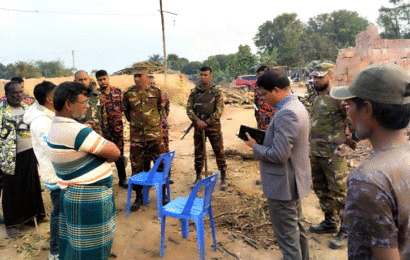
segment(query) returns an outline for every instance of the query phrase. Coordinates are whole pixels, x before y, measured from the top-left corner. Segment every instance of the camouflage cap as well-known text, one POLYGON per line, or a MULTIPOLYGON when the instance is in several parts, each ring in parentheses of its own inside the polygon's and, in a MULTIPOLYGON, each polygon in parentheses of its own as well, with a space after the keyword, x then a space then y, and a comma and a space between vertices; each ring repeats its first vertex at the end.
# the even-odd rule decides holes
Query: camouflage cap
POLYGON ((134 75, 148 74, 148 67, 146 66, 138 66, 140 67, 136 67, 134 71, 134 75))
POLYGON ((312 76, 317 77, 323 77, 327 75, 329 71, 335 67, 335 65, 331 63, 322 63, 320 64, 319 64, 314 67, 314 71, 311 74, 312 76))
POLYGON ((356 97, 366 100, 386 104, 394 104, 399 105, 410 104, 410 75, 399 66, 395 64, 384 65, 380 64, 375 64, 364 69, 360 72, 349 86, 339 87, 335 87, 331 89, 330 94, 334 99, 348 99, 356 97))

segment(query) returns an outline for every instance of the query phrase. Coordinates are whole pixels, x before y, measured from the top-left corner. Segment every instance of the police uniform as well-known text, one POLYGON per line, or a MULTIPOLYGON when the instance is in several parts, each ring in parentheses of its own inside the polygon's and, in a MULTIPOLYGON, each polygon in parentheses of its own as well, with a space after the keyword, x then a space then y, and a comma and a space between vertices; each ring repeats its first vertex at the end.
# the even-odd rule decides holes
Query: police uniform
MULTIPOLYGON (((204 130, 206 136, 209 140, 215 154, 218 168, 221 172, 221 184, 225 185, 226 175, 226 157, 223 145, 223 138, 221 128, 220 118, 223 112, 224 105, 222 88, 212 85, 206 89, 201 88, 201 85, 197 85, 191 92, 187 102, 187 115, 193 123, 199 119, 205 122, 207 126, 204 130)), ((195 157, 195 169, 197 177, 196 183, 201 178, 201 174, 204 164, 204 155, 202 134, 202 130, 195 128, 194 135, 195 157)))
MULTIPOLYGON (((143 171, 149 171, 151 166, 151 162, 155 162, 159 158, 163 151, 162 144, 162 138, 161 119, 164 113, 164 109, 162 103, 162 94, 160 89, 150 86, 145 91, 139 91, 135 85, 127 90, 124 94, 123 100, 124 112, 130 123, 130 158, 132 170, 132 176, 143 171)), ((137 193, 136 202, 142 202, 142 186, 138 185, 134 185, 134 189, 137 193)), ((163 171, 163 163, 160 163, 159 171, 163 171)), ((163 192, 164 199, 167 193, 163 192)))

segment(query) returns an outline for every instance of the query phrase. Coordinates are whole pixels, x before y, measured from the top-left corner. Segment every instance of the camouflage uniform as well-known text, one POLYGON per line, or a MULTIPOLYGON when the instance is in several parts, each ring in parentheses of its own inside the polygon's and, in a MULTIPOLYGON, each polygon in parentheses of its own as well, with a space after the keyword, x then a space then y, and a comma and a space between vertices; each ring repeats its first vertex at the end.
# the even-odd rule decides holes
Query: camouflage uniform
POLYGON ((163 149, 164 153, 166 153, 170 151, 169 148, 169 131, 168 118, 170 111, 170 103, 166 93, 163 93, 162 96, 162 104, 164 108, 164 114, 161 121, 162 133, 163 145, 163 149))
POLYGON ((85 117, 78 121, 83 124, 87 122, 88 121, 93 121, 95 125, 94 127, 94 131, 96 131, 99 135, 103 135, 102 129, 107 120, 105 112, 104 103, 102 99, 101 93, 94 88, 95 87, 90 86, 92 89, 91 93, 88 99, 89 107, 86 112, 85 117))
POLYGON ((398 248, 401 259, 410 259, 410 231, 409 227, 410 219, 410 209, 408 200, 410 197, 410 188, 409 184, 410 176, 410 147, 407 143, 402 146, 385 148, 378 151, 371 155, 358 167, 350 174, 348 181, 348 189, 346 201, 346 209, 344 223, 348 230, 348 255, 349 259, 375 259, 372 251, 372 247, 387 248, 398 248))
MULTIPOLYGON (((130 141, 131 145, 130 150, 130 158, 132 169, 132 176, 143 171, 149 171, 152 160, 154 163, 162 153, 162 140, 161 119, 164 113, 164 109, 162 103, 162 95, 161 90, 155 87, 150 87, 142 93, 136 89, 136 86, 132 86, 124 93, 123 102, 124 112, 130 123, 130 141)), ((138 185, 134 185, 134 189, 137 193, 137 200, 142 194, 142 187, 138 185)), ((163 164, 161 163, 159 170, 163 171, 163 164)))
POLYGON ((272 106, 267 103, 263 95, 261 95, 259 86, 254 89, 254 102, 257 109, 257 111, 255 108, 255 116, 257 123, 257 128, 260 130, 266 130, 266 129, 269 125, 270 121, 273 116, 275 112, 275 111, 272 107, 272 106))
POLYGON ((347 188, 347 182, 348 170, 346 158, 341 154, 341 146, 345 143, 346 139, 347 116, 340 100, 335 100, 327 93, 321 98, 317 93, 312 96, 312 103, 309 109, 311 116, 311 135, 310 139, 311 147, 311 160, 313 188, 319 199, 320 207, 324 213, 333 213, 336 211, 342 218, 347 188))
POLYGON ((124 143, 123 133, 122 110, 122 91, 118 88, 110 86, 110 92, 106 93, 99 88, 105 109, 106 121, 102 130, 104 138, 115 143, 118 148, 121 152, 121 157, 115 162, 117 169, 117 171, 120 182, 126 179, 126 175, 124 161, 123 157, 124 143))
MULTIPOLYGON (((191 121, 194 122, 201 118, 207 125, 205 129, 205 134, 208 138, 215 154, 218 168, 221 172, 221 179, 225 179, 226 165, 226 158, 223 143, 223 138, 221 128, 220 118, 223 112, 224 105, 222 88, 212 85, 207 89, 202 89, 200 85, 197 85, 191 92, 187 102, 187 114, 191 121)), ((195 171, 200 175, 204 165, 204 156, 202 135, 202 131, 196 128, 195 127, 194 135, 195 157, 195 171)))

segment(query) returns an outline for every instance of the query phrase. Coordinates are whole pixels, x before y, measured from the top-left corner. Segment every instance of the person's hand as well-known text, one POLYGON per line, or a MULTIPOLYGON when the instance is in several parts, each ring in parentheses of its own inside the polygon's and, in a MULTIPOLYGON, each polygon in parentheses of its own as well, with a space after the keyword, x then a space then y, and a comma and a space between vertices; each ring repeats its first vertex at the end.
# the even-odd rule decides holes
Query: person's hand
POLYGON ((357 146, 357 142, 352 139, 348 137, 347 136, 345 143, 347 145, 353 150, 356 150, 357 146))
POLYGON ((90 128, 94 130, 95 124, 95 122, 90 120, 90 121, 85 122, 84 125, 85 125, 90 128))
POLYGON ((252 147, 258 143, 250 136, 248 132, 245 133, 248 139, 248 141, 244 141, 246 145, 247 145, 251 148, 254 148, 252 147))
POLYGON ((195 123, 196 125, 196 129, 197 127, 200 131, 201 130, 205 129, 208 125, 203 121, 198 119, 195 123))

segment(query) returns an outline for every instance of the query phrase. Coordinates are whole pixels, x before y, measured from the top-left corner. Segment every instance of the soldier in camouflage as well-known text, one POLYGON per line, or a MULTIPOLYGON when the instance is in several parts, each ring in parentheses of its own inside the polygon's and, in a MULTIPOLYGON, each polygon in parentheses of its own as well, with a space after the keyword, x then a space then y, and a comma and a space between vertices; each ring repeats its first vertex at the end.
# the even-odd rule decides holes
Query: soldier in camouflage
POLYGON ((116 144, 116 145, 121 152, 121 156, 119 158, 115 163, 119 179, 119 186, 123 188, 128 188, 126 176, 125 166, 124 159, 124 142, 123 133, 122 110, 122 93, 121 89, 115 87, 110 85, 110 80, 108 74, 105 70, 98 70, 95 75, 98 83, 100 87, 98 90, 101 94, 101 95, 105 109, 106 119, 107 120, 102 129, 103 134, 104 138, 116 144))
MULTIPOLYGON (((256 85, 254 91, 255 116, 257 123, 257 128, 260 130, 266 130, 266 129, 269 125, 270 121, 273 116, 275 112, 275 110, 272 106, 267 103, 264 97, 260 92, 260 88, 256 85)), ((257 69, 256 73, 256 77, 259 78, 264 72, 264 71, 269 68, 265 66, 261 66, 257 69)))
POLYGON ((200 69, 200 84, 193 88, 187 102, 187 114, 192 122, 195 129, 194 134, 195 158, 195 163, 196 179, 194 185, 202 179, 201 174, 204 164, 204 152, 202 135, 202 131, 205 131, 205 136, 208 137, 216 157, 217 166, 221 174, 221 190, 226 190, 227 186, 226 179, 226 158, 223 146, 223 138, 221 128, 220 118, 223 112, 224 104, 223 97, 223 93, 221 89, 210 83, 212 76, 212 70, 208 67, 204 67, 200 69))
POLYGON ((103 136, 102 128, 106 121, 106 117, 104 105, 101 94, 95 87, 95 83, 90 85, 90 78, 87 72, 83 71, 84 70, 80 70, 75 73, 74 77, 74 81, 79 83, 87 87, 87 88, 91 88, 91 93, 88 99, 89 107, 86 112, 85 117, 79 121, 79 122, 88 126, 98 133, 99 135, 103 136))
POLYGON ((320 206, 325 215, 325 220, 318 225, 310 227, 309 232, 314 233, 339 233, 329 242, 329 246, 334 249, 342 247, 347 237, 347 233, 342 224, 338 232, 335 217, 336 212, 342 221, 347 188, 348 165, 345 157, 342 153, 342 145, 346 144, 355 150, 356 142, 349 138, 346 132, 348 124, 346 112, 342 105, 341 101, 333 99, 329 94, 331 87, 333 64, 323 63, 318 65, 313 73, 314 79, 314 85, 316 92, 312 97, 312 102, 309 110, 311 117, 311 160, 313 188, 319 199, 320 206))
MULTIPOLYGON (((161 119, 164 113, 164 109, 162 103, 162 94, 160 89, 149 85, 148 67, 138 67, 134 75, 135 85, 130 87, 124 94, 123 100, 124 112, 127 119, 130 123, 130 156, 132 171, 132 176, 143 171, 149 171, 151 166, 151 162, 155 162, 163 152, 162 141, 161 119)), ((138 210, 142 203, 142 185, 134 185, 133 188, 136 192, 136 198, 131 207, 132 212, 138 210)), ((166 189, 164 184, 163 189, 163 204, 167 203, 166 189)), ((161 163, 158 170, 163 172, 163 163, 161 163)))
MULTIPOLYGON (((162 91, 162 104, 164 108, 164 113, 161 120, 162 135, 163 149, 163 153, 167 153, 170 151, 169 146, 169 129, 168 118, 170 111, 170 102, 168 97, 166 93, 162 91)), ((154 76, 153 75, 149 75, 149 83, 151 87, 157 87, 154 76)), ((171 177, 171 169, 170 167, 169 174, 169 183, 171 184, 175 183, 171 177)))

